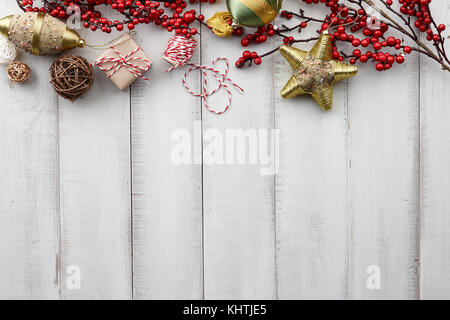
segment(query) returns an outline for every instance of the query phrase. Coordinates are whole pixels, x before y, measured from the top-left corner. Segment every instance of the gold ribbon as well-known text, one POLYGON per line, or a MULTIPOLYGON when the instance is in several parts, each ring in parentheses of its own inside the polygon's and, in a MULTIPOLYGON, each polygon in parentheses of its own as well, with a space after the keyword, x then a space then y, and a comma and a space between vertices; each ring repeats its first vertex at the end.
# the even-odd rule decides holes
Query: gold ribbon
POLYGON ((40 41, 41 33, 44 21, 45 15, 44 13, 38 13, 36 19, 33 32, 32 43, 32 54, 37 55, 41 54, 40 53, 40 41))
POLYGON ((212 17, 207 20, 207 24, 217 36, 222 37, 227 37, 231 36, 233 31, 233 27, 228 24, 229 20, 233 19, 231 13, 227 12, 216 12, 212 17))

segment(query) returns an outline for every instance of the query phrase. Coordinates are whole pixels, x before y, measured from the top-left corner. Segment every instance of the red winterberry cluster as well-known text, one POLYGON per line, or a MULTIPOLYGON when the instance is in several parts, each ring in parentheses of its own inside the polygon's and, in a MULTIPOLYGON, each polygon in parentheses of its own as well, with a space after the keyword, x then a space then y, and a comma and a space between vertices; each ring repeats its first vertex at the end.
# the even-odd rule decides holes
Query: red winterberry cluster
MULTIPOLYGON (((372 0, 302 0, 305 4, 314 5, 323 4, 329 9, 329 13, 323 18, 308 17, 303 9, 298 12, 281 11, 280 16, 286 20, 299 19, 299 23, 291 27, 284 26, 272 28, 274 35, 282 37, 285 45, 302 42, 307 42, 317 40, 319 36, 306 39, 298 39, 288 34, 291 30, 300 33, 314 23, 318 24, 317 34, 326 30, 330 32, 333 45, 332 58, 341 61, 348 59, 351 64, 372 62, 378 71, 390 70, 394 64, 404 64, 407 55, 414 51, 424 54, 438 62, 445 70, 450 71, 450 61, 447 56, 444 45, 445 39, 442 33, 447 29, 444 24, 436 24, 431 14, 430 7, 431 0, 396 0, 396 5, 393 0, 379 0, 380 6, 376 6, 372 0), (426 39, 434 43, 430 48, 421 42, 420 33, 426 33, 426 39), (351 53, 346 53, 347 43, 354 48, 351 53), (376 12, 373 16, 367 12, 376 12)), ((244 37, 241 41, 242 46, 247 46, 251 43, 250 38, 244 37)), ((264 57, 277 51, 275 49, 259 57, 264 57)), ((236 64, 240 65, 241 57, 236 64)))
POLYGON ((246 35, 245 37, 241 39, 241 45, 246 48, 249 44, 254 43, 263 43, 267 41, 268 37, 271 37, 275 35, 275 30, 273 25, 271 24, 267 24, 269 25, 263 26, 258 28, 256 32, 252 34, 251 33, 246 35))
MULTIPOLYGON (((114 29, 121 31, 125 28, 132 30, 139 24, 145 24, 154 23, 161 26, 169 32, 175 31, 175 33, 184 35, 189 38, 197 33, 197 29, 190 26, 197 20, 201 22, 205 19, 201 14, 197 15, 196 10, 187 10, 187 2, 183 0, 166 1, 165 2, 146 0, 58 0, 54 1, 42 0, 42 6, 33 6, 33 0, 17 0, 20 7, 27 12, 44 12, 50 14, 55 17, 63 19, 67 18, 74 14, 79 14, 84 27, 93 31, 100 30, 109 34, 114 29), (122 21, 115 20, 113 21, 104 16, 99 9, 100 6, 107 6, 116 11, 125 17, 122 21)), ((215 0, 199 0, 202 2, 215 2, 215 0)), ((190 3, 195 3, 197 0, 189 0, 190 3)))
POLYGON ((251 63, 252 62, 257 65, 261 64, 262 62, 261 56, 260 58, 257 53, 253 51, 253 53, 247 50, 245 51, 244 51, 242 56, 237 60, 235 65, 239 68, 241 67, 247 62, 251 63))

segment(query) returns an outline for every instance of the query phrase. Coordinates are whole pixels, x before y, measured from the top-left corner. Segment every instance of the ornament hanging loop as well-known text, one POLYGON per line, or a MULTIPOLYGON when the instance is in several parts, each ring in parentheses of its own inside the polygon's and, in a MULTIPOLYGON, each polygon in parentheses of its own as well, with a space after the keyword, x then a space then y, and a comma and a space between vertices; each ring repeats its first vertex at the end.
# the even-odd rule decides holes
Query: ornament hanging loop
MULTIPOLYGON (((109 48, 111 44, 115 43, 115 46, 123 42, 114 43, 118 40, 124 36, 122 35, 120 35, 111 40, 106 43, 100 45, 96 45, 85 43, 83 40, 84 45, 82 46, 85 46, 95 50, 103 50, 109 48)), ((136 31, 131 31, 127 33, 133 38, 136 34, 136 31)), ((126 41, 125 39, 124 41, 126 41)))

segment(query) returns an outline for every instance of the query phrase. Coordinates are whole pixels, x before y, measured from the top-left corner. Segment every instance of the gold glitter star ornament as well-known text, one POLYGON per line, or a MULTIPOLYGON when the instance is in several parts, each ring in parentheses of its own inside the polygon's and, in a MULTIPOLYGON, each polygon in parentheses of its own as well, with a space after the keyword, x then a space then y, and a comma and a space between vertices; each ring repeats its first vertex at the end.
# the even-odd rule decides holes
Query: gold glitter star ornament
POLYGON ((298 49, 290 46, 282 45, 279 50, 282 55, 289 63, 293 70, 293 74, 281 91, 282 98, 291 98, 299 95, 310 94, 323 110, 328 111, 332 109, 333 97, 333 84, 339 81, 350 78, 356 75, 358 70, 356 66, 346 64, 338 61, 332 60, 332 47, 331 38, 328 31, 324 31, 315 45, 309 52, 298 49))
POLYGON ((86 42, 74 31, 68 28, 66 24, 48 14, 32 12, 27 12, 22 14, 12 15, 0 19, 0 34, 13 43, 15 46, 35 55, 48 55, 57 54, 67 50, 79 47, 84 47, 86 42))

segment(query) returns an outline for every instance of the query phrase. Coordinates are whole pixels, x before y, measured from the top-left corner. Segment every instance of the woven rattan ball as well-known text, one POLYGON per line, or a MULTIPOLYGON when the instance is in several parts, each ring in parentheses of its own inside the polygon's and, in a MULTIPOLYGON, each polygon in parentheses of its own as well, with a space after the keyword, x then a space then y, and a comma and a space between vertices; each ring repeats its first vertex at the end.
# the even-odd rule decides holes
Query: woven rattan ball
POLYGON ((10 63, 7 69, 9 79, 14 82, 21 83, 22 83, 28 80, 31 74, 31 70, 28 65, 22 62, 17 61, 10 63))
POLYGON ((52 86, 57 93, 64 98, 72 101, 72 102, 78 99, 90 89, 94 80, 92 68, 88 61, 82 57, 73 55, 64 55, 55 60, 50 69, 50 77, 52 86))

